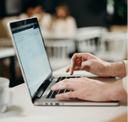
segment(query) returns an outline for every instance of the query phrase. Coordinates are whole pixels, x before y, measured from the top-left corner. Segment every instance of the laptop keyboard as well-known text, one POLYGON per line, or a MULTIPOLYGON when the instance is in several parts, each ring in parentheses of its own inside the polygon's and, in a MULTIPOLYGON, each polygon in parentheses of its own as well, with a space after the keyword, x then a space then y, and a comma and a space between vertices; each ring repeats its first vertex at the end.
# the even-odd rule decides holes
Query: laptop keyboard
MULTIPOLYGON (((65 89, 63 90, 53 91, 51 90, 48 95, 47 98, 55 98, 56 95, 62 93, 70 92, 70 90, 65 89)), ((74 77, 59 77, 56 82, 56 83, 65 79, 74 78, 81 78, 78 76, 74 77)))

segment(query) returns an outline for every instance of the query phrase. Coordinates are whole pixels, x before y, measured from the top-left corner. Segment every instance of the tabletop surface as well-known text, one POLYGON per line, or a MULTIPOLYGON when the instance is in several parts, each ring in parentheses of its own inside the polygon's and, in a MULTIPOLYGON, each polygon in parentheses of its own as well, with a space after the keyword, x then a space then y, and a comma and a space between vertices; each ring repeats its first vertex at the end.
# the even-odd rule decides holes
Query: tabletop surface
MULTIPOLYGON (((120 101, 120 105, 118 106, 108 107, 110 106, 105 107, 101 106, 94 107, 94 106, 79 107, 73 106, 34 106, 31 101, 27 87, 25 83, 14 88, 15 92, 14 95, 13 104, 10 108, 9 106, 7 110, 5 113, 1 114, 0 115, 0 122, 23 122, 29 121, 34 122, 57 122, 80 122, 105 122, 113 119, 127 112, 127 101, 120 101)), ((66 67, 52 73, 55 75, 60 74, 64 74, 65 72, 66 67)), ((93 76, 93 75, 89 73, 82 71, 84 72, 77 72, 74 74, 84 74, 88 76, 93 76)))

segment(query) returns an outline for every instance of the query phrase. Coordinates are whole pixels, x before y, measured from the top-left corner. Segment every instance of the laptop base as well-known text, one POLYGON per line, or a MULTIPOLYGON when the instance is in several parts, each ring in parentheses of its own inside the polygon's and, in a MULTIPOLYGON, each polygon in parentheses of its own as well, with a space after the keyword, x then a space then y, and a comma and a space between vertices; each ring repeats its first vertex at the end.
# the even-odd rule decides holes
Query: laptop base
POLYGON ((105 102, 99 102, 87 101, 75 99, 61 99, 63 100, 59 99, 61 100, 57 99, 49 99, 51 100, 45 99, 43 99, 39 98, 41 99, 36 99, 34 103, 34 105, 39 106, 115 106, 119 105, 119 101, 115 101, 105 102))

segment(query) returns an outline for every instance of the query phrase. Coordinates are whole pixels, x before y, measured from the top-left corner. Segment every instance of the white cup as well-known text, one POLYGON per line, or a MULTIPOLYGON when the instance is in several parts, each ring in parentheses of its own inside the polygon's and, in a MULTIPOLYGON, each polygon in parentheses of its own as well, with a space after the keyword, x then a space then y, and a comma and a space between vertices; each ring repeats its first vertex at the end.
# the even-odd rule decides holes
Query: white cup
POLYGON ((6 110, 8 106, 9 108, 12 104, 13 95, 14 91, 12 88, 9 88, 9 79, 5 78, 0 78, 0 113, 4 113, 6 110))

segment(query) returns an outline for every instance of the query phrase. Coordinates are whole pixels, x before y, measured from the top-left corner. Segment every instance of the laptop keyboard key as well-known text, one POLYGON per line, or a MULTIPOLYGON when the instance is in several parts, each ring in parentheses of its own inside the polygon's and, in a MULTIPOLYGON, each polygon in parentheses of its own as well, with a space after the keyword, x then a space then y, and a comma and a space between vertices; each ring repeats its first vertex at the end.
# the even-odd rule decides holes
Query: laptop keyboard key
POLYGON ((65 78, 67 77, 62 77, 62 79, 61 80, 67 79, 65 78))
POLYGON ((61 77, 59 77, 56 82, 56 83, 60 81, 61 79, 61 77))
POLYGON ((62 93, 64 93, 65 90, 60 90, 59 94, 62 93))
POLYGON ((55 98, 55 95, 58 94, 58 91, 54 91, 51 97, 51 98, 55 98))
POLYGON ((77 76, 77 78, 80 78, 80 76, 77 76))
POLYGON ((53 91, 51 90, 48 95, 47 97, 48 99, 51 95, 53 91))
POLYGON ((75 77, 71 76, 73 77, 67 77, 67 79, 73 78, 77 78, 75 77))
POLYGON ((70 92, 70 90, 66 90, 65 92, 70 92))

